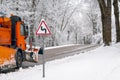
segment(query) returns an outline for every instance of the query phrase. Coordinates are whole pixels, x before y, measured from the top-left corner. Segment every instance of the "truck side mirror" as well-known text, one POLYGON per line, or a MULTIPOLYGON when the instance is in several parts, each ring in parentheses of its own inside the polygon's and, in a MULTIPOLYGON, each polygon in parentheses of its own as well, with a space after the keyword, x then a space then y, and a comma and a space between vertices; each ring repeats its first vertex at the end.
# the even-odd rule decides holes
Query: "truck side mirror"
POLYGON ((39 50, 38 54, 44 55, 43 54, 43 48, 42 46, 39 50))

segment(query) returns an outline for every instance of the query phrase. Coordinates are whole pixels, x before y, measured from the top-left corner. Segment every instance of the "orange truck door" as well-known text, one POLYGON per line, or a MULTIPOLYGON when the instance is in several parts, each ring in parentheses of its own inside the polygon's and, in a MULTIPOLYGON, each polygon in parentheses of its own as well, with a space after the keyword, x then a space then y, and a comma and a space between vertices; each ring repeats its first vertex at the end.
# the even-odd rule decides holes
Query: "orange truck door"
POLYGON ((26 50, 26 45, 25 36, 25 32, 24 28, 25 26, 21 23, 23 22, 17 22, 16 27, 16 35, 17 43, 17 47, 19 47, 23 50, 26 50))

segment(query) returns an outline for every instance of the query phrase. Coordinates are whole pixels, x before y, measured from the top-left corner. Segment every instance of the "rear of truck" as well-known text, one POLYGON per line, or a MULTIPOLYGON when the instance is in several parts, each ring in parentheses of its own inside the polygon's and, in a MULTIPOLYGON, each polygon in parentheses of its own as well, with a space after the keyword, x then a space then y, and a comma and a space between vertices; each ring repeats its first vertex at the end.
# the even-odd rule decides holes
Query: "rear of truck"
POLYGON ((14 64, 15 62, 14 56, 16 52, 16 50, 12 48, 10 48, 11 42, 11 34, 10 36, 11 32, 11 22, 10 18, 0 17, 0 67, 2 68, 4 66, 11 65, 9 64, 14 64))

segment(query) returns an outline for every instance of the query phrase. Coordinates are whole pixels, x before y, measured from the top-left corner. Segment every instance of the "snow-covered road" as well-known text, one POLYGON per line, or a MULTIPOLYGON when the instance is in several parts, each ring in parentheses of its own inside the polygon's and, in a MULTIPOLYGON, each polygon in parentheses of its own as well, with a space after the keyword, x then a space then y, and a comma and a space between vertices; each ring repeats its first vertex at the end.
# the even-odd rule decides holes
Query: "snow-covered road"
POLYGON ((13 72, 5 74, 0 74, 0 80, 120 80, 120 46, 120 42, 119 44, 113 45, 109 47, 104 47, 102 46, 94 50, 83 53, 78 54, 73 56, 67 57, 66 58, 48 62, 46 64, 46 74, 45 78, 42 78, 42 65, 38 65, 34 67, 30 67, 27 69, 20 69, 19 71, 15 72, 13 72))
MULTIPOLYGON (((100 46, 101 45, 93 45, 95 44, 87 45, 73 44, 68 44, 70 45, 57 46, 45 48, 45 55, 44 53, 45 57, 45 61, 49 61, 62 58, 75 55, 75 54, 79 54, 79 53, 87 51, 92 50, 100 46)), ((31 66, 31 67, 35 65, 40 65, 42 62, 42 55, 38 55, 39 58, 38 63, 24 62, 23 63, 23 67, 25 68, 31 66)))

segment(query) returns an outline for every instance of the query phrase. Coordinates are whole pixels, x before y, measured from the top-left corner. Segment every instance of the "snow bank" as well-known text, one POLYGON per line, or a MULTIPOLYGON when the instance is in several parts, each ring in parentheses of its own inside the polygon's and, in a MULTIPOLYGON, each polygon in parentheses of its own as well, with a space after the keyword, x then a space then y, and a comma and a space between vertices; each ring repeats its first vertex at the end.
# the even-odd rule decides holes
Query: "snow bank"
POLYGON ((44 78, 42 78, 42 65, 36 66, 32 68, 31 67, 27 69, 20 69, 20 70, 16 72, 12 72, 7 74, 0 74, 0 80, 120 80, 120 75, 119 77, 120 71, 120 42, 119 44, 113 45, 109 47, 104 47, 102 46, 94 50, 84 53, 84 54, 82 53, 78 55, 76 55, 53 61, 49 62, 46 63, 46 77, 44 78))
POLYGON ((59 48, 63 47, 74 46, 79 45, 80 44, 67 44, 67 45, 55 46, 51 47, 47 47, 45 48, 46 50, 51 49, 59 48))

